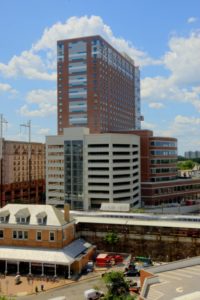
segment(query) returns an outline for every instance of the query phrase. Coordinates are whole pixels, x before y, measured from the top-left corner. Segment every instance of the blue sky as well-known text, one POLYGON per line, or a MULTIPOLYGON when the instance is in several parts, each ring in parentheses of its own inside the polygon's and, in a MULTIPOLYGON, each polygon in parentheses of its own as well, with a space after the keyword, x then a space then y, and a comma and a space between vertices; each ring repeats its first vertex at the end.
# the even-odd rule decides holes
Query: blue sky
POLYGON ((56 134, 56 41, 60 39, 93 34, 100 34, 119 50, 127 52, 141 68, 141 106, 144 117, 143 128, 152 129, 157 136, 172 136, 178 138, 178 150, 181 155, 186 150, 200 150, 200 0, 123 0, 31 0, 27 1, 3 0, 0 3, 0 37, 1 41, 0 54, 0 112, 9 123, 4 128, 4 137, 8 139, 18 139, 27 140, 28 134, 24 129, 20 131, 20 124, 32 120, 32 140, 44 141, 45 135, 56 134))

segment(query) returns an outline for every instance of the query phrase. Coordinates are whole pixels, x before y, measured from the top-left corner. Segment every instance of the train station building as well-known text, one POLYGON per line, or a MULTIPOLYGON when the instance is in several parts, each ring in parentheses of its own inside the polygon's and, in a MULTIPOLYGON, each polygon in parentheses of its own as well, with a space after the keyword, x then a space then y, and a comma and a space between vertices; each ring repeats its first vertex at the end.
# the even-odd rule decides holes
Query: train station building
POLYGON ((1 273, 9 274, 35 274, 43 276, 51 275, 54 276, 61 275, 70 278, 71 272, 79 273, 93 254, 94 248, 91 244, 82 239, 75 239, 75 226, 74 221, 70 219, 68 205, 65 205, 64 213, 52 206, 48 205, 31 205, 9 204, 0 210, 0 267, 1 273))

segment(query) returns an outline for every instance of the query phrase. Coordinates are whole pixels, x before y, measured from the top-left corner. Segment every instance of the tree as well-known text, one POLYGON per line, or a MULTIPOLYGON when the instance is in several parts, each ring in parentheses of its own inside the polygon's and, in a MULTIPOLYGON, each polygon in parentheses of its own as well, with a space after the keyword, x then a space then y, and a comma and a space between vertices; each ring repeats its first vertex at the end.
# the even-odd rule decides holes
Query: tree
POLYGON ((195 164, 192 160, 185 160, 187 161, 178 162, 178 169, 183 170, 190 170, 194 168, 195 164))
POLYGON ((124 277, 124 276, 123 272, 117 271, 112 271, 108 273, 106 273, 104 274, 103 279, 108 289, 108 293, 105 295, 103 299, 106 300, 131 300, 135 299, 135 296, 131 296, 129 293, 129 286, 124 277))
POLYGON ((113 232, 109 232, 109 234, 108 232, 104 238, 104 241, 111 246, 113 252, 113 248, 115 244, 116 245, 117 244, 119 240, 119 235, 118 237, 117 233, 113 232))

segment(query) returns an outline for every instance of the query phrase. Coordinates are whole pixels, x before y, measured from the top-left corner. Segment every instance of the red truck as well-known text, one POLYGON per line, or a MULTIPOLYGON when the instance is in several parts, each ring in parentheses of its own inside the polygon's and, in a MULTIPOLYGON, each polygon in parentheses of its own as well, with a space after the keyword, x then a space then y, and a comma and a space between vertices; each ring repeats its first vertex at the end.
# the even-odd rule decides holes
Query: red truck
POLYGON ((102 253, 104 254, 99 254, 96 259, 96 266, 103 267, 114 265, 123 261, 123 257, 120 255, 109 255, 106 253, 102 253))

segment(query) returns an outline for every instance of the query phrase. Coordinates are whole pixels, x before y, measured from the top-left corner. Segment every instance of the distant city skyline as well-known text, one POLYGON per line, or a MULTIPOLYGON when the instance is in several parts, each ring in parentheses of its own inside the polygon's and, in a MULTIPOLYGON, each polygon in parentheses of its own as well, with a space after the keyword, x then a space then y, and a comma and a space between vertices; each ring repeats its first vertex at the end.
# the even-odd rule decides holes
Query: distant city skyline
POLYGON ((9 0, 0 4, 0 33, 2 44, 0 51, 0 111, 8 122, 7 129, 4 128, 4 138, 28 140, 28 133, 20 130, 20 124, 32 119, 32 141, 44 141, 45 135, 55 134, 57 129, 56 96, 56 40, 99 34, 121 52, 126 52, 141 69, 141 112, 144 117, 142 128, 152 129, 157 136, 171 136, 177 138, 179 154, 183 155, 185 151, 194 151, 200 149, 200 57, 200 4, 198 0, 184 1, 179 0, 163 2, 157 0, 127 1, 77 0, 42 1, 36 0, 27 2, 23 0, 19 2, 9 0))

